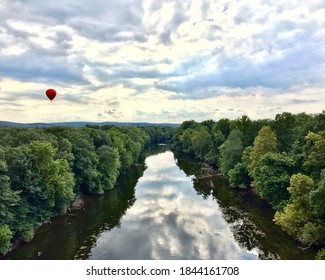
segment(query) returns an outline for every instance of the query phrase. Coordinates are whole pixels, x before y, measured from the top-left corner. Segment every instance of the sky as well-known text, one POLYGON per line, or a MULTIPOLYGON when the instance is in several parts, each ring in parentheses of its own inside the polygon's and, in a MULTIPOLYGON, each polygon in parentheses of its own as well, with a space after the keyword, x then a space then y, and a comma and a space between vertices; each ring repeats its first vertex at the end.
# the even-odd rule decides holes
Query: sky
POLYGON ((19 122, 104 121, 171 123, 179 123, 185 120, 203 121, 209 119, 218 120, 222 118, 234 119, 246 115, 253 119, 272 118, 278 113, 287 112, 321 113, 325 108, 325 0, 234 0, 230 1, 196 0, 95 0, 89 1, 59 0, 0 0, 0 120, 19 122), (57 92, 56 98, 51 103, 44 94, 48 88, 54 88, 57 92))

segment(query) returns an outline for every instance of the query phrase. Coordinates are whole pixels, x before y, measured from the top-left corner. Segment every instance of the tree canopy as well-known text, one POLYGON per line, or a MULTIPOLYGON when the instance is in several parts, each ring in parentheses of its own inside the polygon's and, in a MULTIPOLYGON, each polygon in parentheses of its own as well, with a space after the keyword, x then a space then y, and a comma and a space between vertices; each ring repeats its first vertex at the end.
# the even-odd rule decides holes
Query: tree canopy
POLYGON ((165 127, 125 127, 89 126, 81 128, 58 127, 40 128, 32 128, 0 127, 0 253, 5 253, 13 241, 22 239, 28 241, 33 238, 35 229, 53 217, 67 212, 69 207, 80 193, 91 194, 101 194, 105 191, 113 188, 119 175, 127 171, 137 160, 147 144, 167 140, 171 138, 173 128, 165 127))

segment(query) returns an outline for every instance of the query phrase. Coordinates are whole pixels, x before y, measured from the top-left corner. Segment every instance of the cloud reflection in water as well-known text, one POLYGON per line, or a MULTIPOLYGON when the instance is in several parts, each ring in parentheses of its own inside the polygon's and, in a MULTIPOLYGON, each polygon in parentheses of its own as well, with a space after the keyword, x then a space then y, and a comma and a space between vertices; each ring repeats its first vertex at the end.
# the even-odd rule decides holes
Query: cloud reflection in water
POLYGON ((122 219, 120 227, 102 233, 91 252, 91 259, 257 259, 256 252, 248 252, 239 247, 215 200, 210 197, 205 200, 194 191, 192 177, 187 175, 176 165, 172 152, 168 151, 157 155, 151 156, 146 159, 147 169, 136 185, 136 194, 137 200, 122 219))

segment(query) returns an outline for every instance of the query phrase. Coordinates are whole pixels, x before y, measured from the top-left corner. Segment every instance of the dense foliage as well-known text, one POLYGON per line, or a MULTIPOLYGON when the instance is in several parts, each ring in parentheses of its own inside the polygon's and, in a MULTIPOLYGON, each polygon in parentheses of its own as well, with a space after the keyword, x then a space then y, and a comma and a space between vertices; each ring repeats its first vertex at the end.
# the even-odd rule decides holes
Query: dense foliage
POLYGON ((0 127, 0 253, 5 253, 13 242, 20 240, 30 241, 33 237, 35 229, 54 216, 66 213, 73 202, 79 194, 101 194, 105 191, 113 188, 119 175, 125 173, 138 159, 146 144, 165 141, 171 138, 172 128, 166 127, 135 127, 90 126, 82 128, 56 127, 42 128, 18 128, 0 127))
POLYGON ((322 247, 316 258, 325 259, 325 112, 313 115, 302 113, 295 115, 287 112, 277 115, 274 120, 251 120, 246 115, 235 120, 223 119, 216 121, 208 120, 200 123, 193 121, 185 121, 175 129, 167 127, 141 127, 88 126, 83 128, 53 127, 43 128, 18 128, 0 127, 0 253, 5 253, 16 240, 32 240, 36 228, 54 216, 66 213, 71 205, 80 194, 101 194, 105 191, 113 188, 118 177, 126 172, 139 158, 146 144, 162 142, 171 139, 173 149, 188 153, 199 160, 219 169, 229 181, 230 187, 243 189, 251 187, 277 211, 273 220, 290 234, 308 246, 316 244, 322 247))
MULTIPOLYGON (((274 221, 281 226, 291 235, 308 245, 317 244, 324 248, 325 239, 325 112, 318 114, 311 114, 301 113, 296 115, 286 112, 276 115, 275 120, 250 120, 246 115, 235 120, 223 119, 215 122, 211 120, 198 123, 194 121, 185 121, 175 132, 172 139, 172 145, 174 149, 189 153, 200 160, 212 165, 219 169, 229 181, 231 187, 246 188, 251 187, 277 211, 274 221)), ((325 248, 318 252, 318 258, 325 258, 325 248)))

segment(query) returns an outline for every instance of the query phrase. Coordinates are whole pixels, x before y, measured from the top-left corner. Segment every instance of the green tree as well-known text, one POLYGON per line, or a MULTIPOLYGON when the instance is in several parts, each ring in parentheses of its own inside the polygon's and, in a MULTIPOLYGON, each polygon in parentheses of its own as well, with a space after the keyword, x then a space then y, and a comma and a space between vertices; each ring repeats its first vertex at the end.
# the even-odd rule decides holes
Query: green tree
POLYGON ((321 249, 318 253, 317 252, 316 259, 321 260, 325 260, 325 248, 321 249))
POLYGON ((31 163, 30 170, 40 179, 39 188, 45 193, 47 205, 55 215, 57 211, 64 213, 67 207, 73 199, 74 195, 73 191, 74 187, 74 179, 70 170, 68 162, 65 160, 60 159, 54 160, 54 158, 56 151, 50 143, 46 143, 35 141, 28 144, 25 148, 25 150, 31 163))
POLYGON ((18 234, 25 236, 31 236, 33 229, 49 219, 51 217, 64 212, 74 197, 73 191, 74 185, 73 176, 66 160, 54 159, 56 150, 51 144, 38 141, 33 141, 28 144, 6 150, 6 158, 8 165, 8 172, 13 190, 18 192, 21 199, 16 211, 16 221, 13 227, 18 234))
POLYGON ((220 154, 220 150, 219 147, 224 143, 226 139, 224 135, 220 129, 218 129, 218 127, 215 123, 212 127, 211 135, 210 135, 212 143, 212 147, 210 152, 211 154, 210 158, 212 158, 214 159, 209 162, 214 165, 218 165, 218 159, 220 154))
POLYGON ((75 158, 72 151, 72 144, 68 139, 64 138, 60 138, 58 141, 58 149, 55 156, 56 159, 62 159, 66 160, 71 168, 73 167, 73 163, 75 159, 75 158))
POLYGON ((324 130, 317 133, 310 132, 306 137, 306 148, 305 146, 306 154, 306 159, 304 165, 304 167, 308 174, 310 174, 313 178, 318 179, 320 178, 320 171, 325 168, 325 130, 324 130))
POLYGON ((214 125, 212 129, 212 136, 211 134, 214 144, 215 147, 218 148, 224 143, 226 139, 224 135, 220 129, 218 129, 217 125, 214 125))
POLYGON ((12 237, 13 237, 12 233, 10 229, 7 225, 1 224, 0 225, 0 253, 5 253, 8 251, 12 237))
POLYGON ((98 168, 101 178, 101 183, 103 190, 108 190, 113 188, 116 182, 117 178, 119 174, 120 165, 119 154, 117 148, 114 148, 103 145, 97 151, 98 156, 99 160, 98 168))
POLYGON ((126 149, 131 155, 132 163, 130 164, 137 162, 140 154, 144 147, 149 141, 148 135, 142 130, 140 128, 136 127, 123 127, 119 130, 124 134, 124 140, 126 149))
POLYGON ((275 132, 277 137, 278 150, 281 152, 286 152, 290 151, 292 145, 295 139, 294 128, 295 130, 295 117, 292 113, 286 112, 282 112, 284 113, 278 114, 276 115, 275 120, 273 123, 272 128, 275 132))
POLYGON ((295 125, 293 128, 293 139, 298 142, 301 147, 305 141, 305 138, 309 131, 315 131, 316 120, 314 116, 309 114, 304 113, 300 113, 294 116, 296 121, 294 121, 295 125))
POLYGON ((230 120, 226 118, 222 118, 224 119, 220 119, 216 124, 216 128, 222 132, 225 138, 229 138, 228 137, 231 131, 230 124, 230 120))
POLYGON ((248 171, 250 164, 251 166, 251 152, 253 151, 253 147, 252 146, 248 146, 244 149, 242 157, 242 161, 248 171))
POLYGON ((146 137, 148 137, 149 142, 155 144, 163 143, 168 142, 172 139, 173 136, 175 136, 176 129, 172 127, 156 126, 146 126, 141 129, 146 135, 146 137))
POLYGON ((263 126, 256 137, 254 141, 253 148, 251 152, 250 153, 250 164, 248 167, 249 173, 252 178, 255 178, 254 173, 257 166, 262 156, 269 152, 275 152, 277 149, 277 141, 275 133, 272 130, 269 126, 263 126))
POLYGON ((229 136, 225 142, 220 147, 220 156, 219 160, 220 168, 221 172, 226 175, 228 174, 229 170, 233 169, 236 164, 241 161, 242 154, 243 152, 242 133, 238 130, 232 130, 229 135, 229 136))
POLYGON ((229 171, 228 174, 230 186, 236 188, 238 187, 243 189, 248 187, 250 183, 250 180, 247 169, 244 163, 240 162, 234 166, 234 168, 229 171))
POLYGON ((323 169, 321 173, 321 179, 319 182, 318 186, 315 190, 311 191, 310 196, 310 204, 316 215, 318 217, 325 220, 325 169, 323 169))
MULTIPOLYGON (((288 188, 291 195, 291 202, 285 208, 283 213, 277 212, 275 216, 275 222, 280 225, 289 233, 305 243, 314 244, 325 244, 325 221, 323 215, 323 211, 319 212, 314 208, 312 196, 311 194, 315 192, 315 183, 310 177, 300 174, 292 175, 290 182, 290 188, 288 188)), ((318 257, 322 256, 322 251, 319 251, 318 257)), ((318 188, 322 188, 324 183, 323 181, 318 188)))
POLYGON ((314 116, 315 120, 315 124, 314 129, 315 132, 323 131, 325 128, 325 110, 323 110, 322 113, 317 114, 314 116))
POLYGON ((196 156, 201 159, 204 160, 206 159, 206 155, 211 151, 213 147, 211 138, 207 128, 206 127, 202 125, 198 125, 191 135, 191 142, 196 156))
POLYGON ((272 205, 275 210, 280 210, 284 207, 287 202, 289 198, 289 194, 287 188, 288 187, 291 175, 295 173, 295 163, 291 158, 284 154, 270 152, 262 156, 257 165, 254 174, 254 181, 253 183, 261 197, 267 201, 272 205))
POLYGON ((113 146, 117 148, 120 156, 121 170, 122 173, 125 173, 128 168, 132 165, 133 161, 133 148, 132 141, 126 134, 122 133, 119 129, 115 128, 112 128, 109 132, 110 135, 113 142, 113 146))
POLYGON ((72 151, 74 159, 73 164, 72 170, 75 178, 76 187, 75 188, 75 193, 83 192, 84 193, 95 193, 102 192, 100 185, 100 175, 97 170, 98 162, 98 156, 96 153, 94 144, 89 134, 89 130, 85 129, 69 129, 63 131, 62 136, 63 137, 69 140, 72 145, 72 151))
POLYGON ((74 190, 75 184, 74 177, 66 160, 59 159, 57 160, 52 160, 46 165, 42 171, 45 188, 48 195, 48 204, 52 209, 53 215, 66 213, 67 208, 72 201, 74 200, 75 196, 74 190))
POLYGON ((97 149, 103 145, 111 146, 112 144, 112 140, 107 132, 98 128, 97 129, 88 127, 82 129, 83 133, 84 133, 89 136, 90 140, 91 139, 95 149, 97 149))
POLYGON ((291 196, 291 202, 285 207, 283 212, 276 212, 274 219, 276 223, 280 225, 290 234, 294 236, 299 236, 304 226, 310 219, 312 214, 311 210, 309 206, 309 194, 314 187, 314 181, 309 177, 300 173, 299 173, 292 176, 290 180, 290 186, 288 190, 291 196))
POLYGON ((183 131, 188 130, 186 129, 192 128, 192 129, 196 127, 197 124, 198 123, 193 120, 188 120, 190 121, 185 121, 181 124, 180 129, 183 131))
POLYGON ((181 145, 181 150, 187 153, 191 154, 195 154, 192 143, 192 135, 195 130, 191 128, 187 128, 179 137, 179 138, 181 145))
POLYGON ((243 143, 244 147, 251 145, 252 145, 253 142, 257 132, 255 129, 254 123, 248 116, 244 115, 242 117, 237 119, 233 121, 233 126, 237 129, 241 131, 243 136, 243 143))
POLYGON ((20 200, 19 196, 19 192, 14 192, 11 188, 10 183, 10 179, 7 175, 8 172, 7 165, 4 158, 5 156, 4 152, 0 147, 0 223, 10 225, 13 221, 15 219, 14 214, 15 208, 20 200))
POLYGON ((199 124, 205 126, 209 133, 211 133, 212 129, 215 124, 216 123, 212 120, 211 119, 203 121, 199 124))

